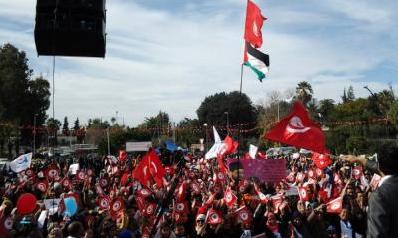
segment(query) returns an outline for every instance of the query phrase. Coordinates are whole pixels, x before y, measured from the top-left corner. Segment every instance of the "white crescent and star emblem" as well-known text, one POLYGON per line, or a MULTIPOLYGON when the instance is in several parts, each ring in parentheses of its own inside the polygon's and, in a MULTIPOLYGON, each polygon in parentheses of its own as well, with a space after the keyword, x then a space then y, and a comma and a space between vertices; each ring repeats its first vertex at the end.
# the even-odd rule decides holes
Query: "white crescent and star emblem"
POLYGON ((178 205, 177 203, 177 210, 179 211, 183 211, 185 207, 183 203, 179 203, 178 205))
POLYGON ((229 202, 232 200, 232 195, 229 193, 227 193, 226 196, 226 201, 229 202))
POLYGON ((219 218, 218 214, 215 213, 211 215, 211 220, 215 222, 215 220, 216 222, 219 218))
POLYGON ((45 184, 43 183, 39 183, 37 186, 37 187, 40 191, 45 192, 47 189, 45 184))
POLYGON ((109 208, 109 202, 106 198, 102 198, 100 204, 103 209, 105 209, 109 208))
POLYGON ((244 221, 246 221, 248 218, 248 213, 245 211, 240 213, 240 218, 244 221))
POLYGON ((311 129, 310 127, 305 127, 302 122, 302 121, 299 117, 295 116, 293 116, 290 120, 287 126, 286 127, 286 131, 290 133, 304 133, 311 129))
POLYGON ((112 206, 113 211, 115 211, 115 212, 119 210, 121 208, 121 204, 120 201, 118 201, 114 202, 114 204, 112 206))
POLYGON ((7 230, 11 230, 13 226, 13 221, 11 217, 8 217, 4 222, 4 226, 7 230))

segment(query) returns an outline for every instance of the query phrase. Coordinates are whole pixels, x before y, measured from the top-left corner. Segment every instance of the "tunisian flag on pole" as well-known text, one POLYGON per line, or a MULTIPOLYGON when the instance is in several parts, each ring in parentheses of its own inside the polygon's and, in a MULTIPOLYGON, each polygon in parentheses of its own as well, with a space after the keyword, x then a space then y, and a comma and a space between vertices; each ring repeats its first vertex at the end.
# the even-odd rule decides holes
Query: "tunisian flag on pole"
POLYGON ((261 29, 263 25, 263 21, 267 18, 263 18, 260 8, 250 0, 248 0, 247 5, 246 19, 245 26, 245 30, 244 37, 245 41, 251 43, 256 48, 260 48, 263 42, 262 37, 261 29))
POLYGON ((159 158, 156 154, 154 150, 150 150, 144 157, 143 159, 137 166, 132 173, 132 177, 136 179, 142 184, 146 186, 148 185, 148 181, 149 183, 152 177, 160 188, 161 185, 162 187, 162 180, 165 174, 165 171, 159 158))
POLYGON ((264 136, 267 139, 278 142, 302 148, 314 151, 322 154, 327 152, 325 145, 325 141, 324 134, 318 125, 312 121, 309 117, 308 113, 305 108, 300 102, 296 101, 293 106, 292 112, 285 118, 280 121, 274 128, 267 132, 264 136))

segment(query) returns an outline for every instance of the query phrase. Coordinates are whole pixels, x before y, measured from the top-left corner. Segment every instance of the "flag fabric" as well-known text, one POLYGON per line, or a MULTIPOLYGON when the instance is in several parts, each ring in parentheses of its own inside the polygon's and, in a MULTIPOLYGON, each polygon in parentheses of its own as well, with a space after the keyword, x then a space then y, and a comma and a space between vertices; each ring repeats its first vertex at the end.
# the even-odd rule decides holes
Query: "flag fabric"
POLYGON ((245 224, 250 224, 253 218, 253 214, 252 213, 246 206, 243 206, 238 209, 237 209, 235 213, 237 213, 238 216, 237 217, 238 222, 241 222, 245 224))
POLYGON ((300 200, 304 201, 308 201, 309 199, 306 188, 304 187, 297 187, 298 192, 300 200))
POLYGON ((127 152, 123 150, 120 150, 119 153, 119 158, 118 156, 119 160, 119 161, 124 162, 127 158, 127 152))
POLYGON ((342 211, 342 207, 343 199, 342 197, 339 197, 333 200, 328 203, 327 204, 327 212, 330 213, 334 213, 338 214, 342 211))
POLYGON ((318 168, 322 170, 324 169, 332 163, 332 160, 331 160, 329 155, 325 154, 321 154, 314 152, 312 155, 312 159, 317 168, 318 168))
POLYGON ((260 8, 255 4, 252 1, 248 0, 247 5, 245 27, 244 40, 252 44, 257 48, 261 47, 263 40, 262 41, 262 36, 261 29, 263 25, 263 21, 267 18, 263 18, 260 8))
POLYGON ((166 147, 166 149, 172 152, 176 151, 178 148, 178 146, 171 140, 167 140, 165 141, 166 147))
POLYGON ((264 53, 257 49, 253 47, 250 43, 246 42, 244 54, 244 60, 243 65, 247 66, 257 74, 258 79, 259 79, 261 83, 262 81, 266 76, 266 75, 269 71, 269 66, 270 64, 269 59, 269 55, 264 53))
POLYGON ((30 168, 31 163, 32 159, 32 153, 27 153, 29 154, 24 154, 15 159, 16 160, 11 161, 9 165, 11 170, 16 173, 18 173, 29 168, 30 168))
POLYGON ((223 160, 223 156, 219 155, 217 157, 217 161, 219 168, 220 171, 224 173, 225 173, 229 170, 228 169, 225 164, 223 160))
POLYGON ((314 151, 322 154, 327 152, 325 145, 325 138, 324 134, 319 126, 310 119, 307 111, 301 102, 296 101, 293 106, 292 112, 286 117, 279 122, 274 128, 267 132, 264 136, 265 138, 270 140, 306 149, 314 151))
POLYGON ((215 225, 222 223, 222 216, 221 212, 212 208, 208 211, 206 220, 208 224, 215 225))
POLYGON ((213 125, 213 129, 214 141, 215 141, 214 144, 205 155, 205 159, 209 159, 216 158, 224 148, 224 143, 222 142, 220 137, 215 127, 213 125))
POLYGON ((136 179, 142 184, 146 186, 147 186, 151 179, 155 180, 156 183, 159 187, 162 186, 163 180, 162 180, 165 175, 165 171, 159 158, 156 154, 154 150, 150 150, 144 157, 142 161, 138 164, 132 173, 132 177, 136 179))
POLYGON ((250 144, 249 148, 249 152, 250 158, 255 159, 256 159, 256 155, 258 150, 258 147, 251 144, 250 144))
POLYGON ((237 202, 237 198, 235 194, 234 194, 229 186, 228 186, 224 194, 224 200, 226 204, 229 208, 232 208, 235 204, 237 202))
POLYGON ((226 155, 235 153, 237 150, 239 144, 238 142, 233 140, 228 134, 223 141, 224 145, 224 149, 221 152, 222 155, 226 155))
POLYGON ((362 166, 356 166, 352 169, 352 173, 353 177, 357 180, 360 179, 363 174, 363 170, 362 166))
POLYGON ((269 200, 268 198, 270 197, 268 197, 262 193, 260 189, 258 188, 257 184, 254 184, 254 188, 261 202, 261 203, 266 204, 267 204, 269 200))

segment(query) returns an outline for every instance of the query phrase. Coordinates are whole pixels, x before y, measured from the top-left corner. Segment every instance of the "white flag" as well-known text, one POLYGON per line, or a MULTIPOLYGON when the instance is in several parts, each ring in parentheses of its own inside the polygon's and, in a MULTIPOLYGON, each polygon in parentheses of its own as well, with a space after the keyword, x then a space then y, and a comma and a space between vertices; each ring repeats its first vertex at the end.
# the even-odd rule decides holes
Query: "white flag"
POLYGON ((222 154, 221 153, 225 148, 225 144, 221 140, 219 135, 215 127, 213 125, 213 131, 215 143, 214 144, 205 155, 205 159, 207 159, 216 158, 218 154, 222 154))
POLYGON ((249 154, 252 159, 256 159, 256 155, 258 150, 258 147, 251 144, 250 143, 249 150, 249 154))
POLYGON ((71 164, 69 168, 69 173, 73 175, 75 175, 79 169, 79 164, 77 163, 73 164, 71 164))
POLYGON ((44 204, 47 211, 48 209, 49 215, 53 215, 54 214, 58 211, 58 207, 61 200, 62 199, 45 199, 44 202, 44 204))
POLYGON ((18 173, 29 168, 30 168, 32 157, 32 153, 28 153, 20 156, 14 160, 10 162, 10 167, 13 172, 18 173))

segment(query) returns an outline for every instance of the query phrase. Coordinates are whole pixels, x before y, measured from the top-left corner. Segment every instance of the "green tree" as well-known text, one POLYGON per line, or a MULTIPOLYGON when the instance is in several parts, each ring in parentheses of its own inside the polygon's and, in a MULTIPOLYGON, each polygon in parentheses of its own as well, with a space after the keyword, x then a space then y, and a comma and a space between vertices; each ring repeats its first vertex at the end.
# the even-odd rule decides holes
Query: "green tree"
POLYGON ((296 98, 301 101, 302 101, 304 105, 308 105, 306 104, 311 101, 313 93, 313 90, 311 84, 305 81, 301 81, 303 82, 299 82, 296 88, 296 98))
POLYGON ((347 102, 350 102, 355 100, 355 96, 353 87, 350 85, 347 91, 347 102))
POLYGON ((392 124, 398 129, 398 101, 395 101, 391 106, 389 110, 387 115, 388 121, 392 124))
POLYGON ((61 126, 61 122, 59 120, 51 118, 50 117, 47 121, 47 126, 50 139, 51 137, 50 141, 51 145, 55 145, 57 144, 57 140, 58 132, 59 131, 61 126))
POLYGON ((169 117, 168 113, 160 111, 159 112, 156 116, 148 117, 146 117, 143 123, 138 126, 140 128, 144 128, 151 131, 152 133, 158 137, 162 135, 169 135, 170 133, 170 128, 171 126, 169 117))
POLYGON ((226 126, 228 120, 230 125, 243 124, 251 124, 252 128, 256 121, 256 111, 249 97, 245 94, 241 94, 236 91, 228 93, 223 92, 212 95, 205 98, 196 112, 198 116, 199 123, 202 125, 206 122, 209 125, 226 126))
POLYGON ((333 99, 324 99, 319 102, 319 106, 318 110, 321 116, 321 121, 323 124, 327 124, 330 122, 331 118, 330 118, 332 113, 333 113, 335 107, 334 103, 335 103, 333 99))
POLYGON ((68 119, 65 115, 64 119, 62 131, 63 135, 69 135, 69 124, 68 119))
MULTIPOLYGON (((0 123, 10 123, 15 130, 11 134, 18 136, 16 142, 20 142, 27 145, 32 143, 33 133, 33 129, 26 126, 32 126, 35 120, 37 126, 43 125, 47 117, 46 112, 50 104, 49 99, 50 94, 48 81, 41 76, 32 80, 31 78, 33 71, 28 66, 28 60, 24 51, 19 50, 11 44, 4 44, 0 49, 0 123)), ((36 144, 39 145, 41 140, 40 134, 36 134, 36 144)), ((0 138, 0 143, 9 140, 6 138, 0 138)))
POLYGON ((176 143, 184 147, 188 147, 192 144, 196 144, 199 143, 199 139, 201 138, 205 138, 205 134, 204 127, 200 124, 198 119, 194 119, 184 118, 184 119, 180 121, 175 129, 175 133, 176 143))
POLYGON ((75 130, 79 130, 80 128, 80 126, 79 119, 77 118, 74 123, 74 125, 73 129, 75 130))

